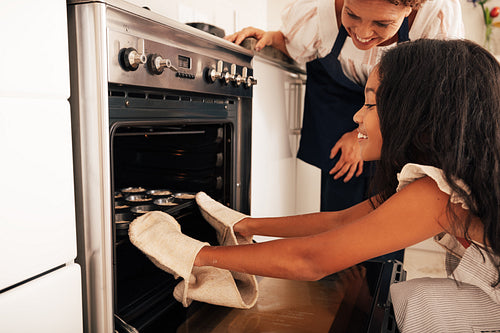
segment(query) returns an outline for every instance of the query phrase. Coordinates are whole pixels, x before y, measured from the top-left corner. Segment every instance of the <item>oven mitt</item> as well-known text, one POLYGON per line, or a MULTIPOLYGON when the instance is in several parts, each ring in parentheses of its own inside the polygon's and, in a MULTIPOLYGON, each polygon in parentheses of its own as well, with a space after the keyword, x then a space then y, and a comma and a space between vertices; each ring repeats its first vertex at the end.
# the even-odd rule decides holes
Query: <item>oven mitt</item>
POLYGON ((180 226, 172 216, 160 211, 153 211, 139 217, 130 224, 129 231, 130 241, 144 253, 156 266, 173 275, 176 279, 180 276, 184 279, 174 288, 174 297, 186 307, 190 305, 193 300, 219 305, 245 309, 250 308, 256 303, 258 295, 257 284, 255 276, 207 266, 201 267, 193 267, 196 256, 203 246, 211 246, 182 234, 180 226))
POLYGON ((175 287, 173 296, 186 307, 190 305, 193 300, 223 306, 244 309, 248 309, 253 307, 257 301, 258 297, 258 290, 257 281, 254 275, 240 273, 208 266, 194 267, 192 273, 195 279, 187 284, 185 279, 175 287))
POLYGON ((152 211, 137 218, 129 225, 129 236, 131 243, 140 249, 157 266, 163 270, 173 275, 176 279, 180 276, 188 280, 192 280, 191 273, 195 258, 200 249, 205 246, 209 246, 209 244, 198 241, 182 234, 180 226, 173 217, 163 212, 157 211, 152 211))
POLYGON ((252 237, 243 237, 234 233, 233 226, 239 221, 248 216, 225 206, 219 202, 215 201, 204 192, 198 192, 196 195, 196 200, 202 215, 205 219, 216 231, 217 237, 219 244, 225 246, 232 245, 252 244, 252 237))

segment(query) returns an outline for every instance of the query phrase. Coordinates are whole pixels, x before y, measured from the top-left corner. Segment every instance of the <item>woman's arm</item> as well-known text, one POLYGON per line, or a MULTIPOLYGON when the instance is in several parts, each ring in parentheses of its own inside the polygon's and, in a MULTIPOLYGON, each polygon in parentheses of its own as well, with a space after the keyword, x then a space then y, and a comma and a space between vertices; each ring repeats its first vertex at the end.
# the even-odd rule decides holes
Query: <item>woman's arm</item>
MULTIPOLYGON (((282 25, 278 31, 266 31, 252 27, 245 28, 240 31, 225 37, 226 40, 239 44, 247 37, 255 37, 258 41, 255 48, 258 52, 266 46, 271 46, 279 50, 299 63, 304 63, 312 60, 318 57, 318 50, 321 46, 322 42, 320 37, 321 33, 319 25, 320 20, 318 14, 320 10, 325 10, 333 13, 333 2, 324 8, 320 8, 317 0, 298 0, 289 3, 282 11, 282 25)), ((331 46, 326 46, 321 54, 324 56, 329 53, 331 46)), ((334 32, 338 31, 337 27, 333 27, 334 32)), ((327 29, 328 33, 332 29, 327 29)), ((325 35, 330 36, 330 34, 325 35)))
POLYGON ((374 257, 408 247, 450 228, 450 222, 446 213, 446 208, 449 196, 439 190, 436 184, 429 178, 425 177, 414 182, 393 196, 376 209, 367 215, 328 231, 315 235, 297 238, 284 239, 249 245, 222 247, 203 247, 195 259, 195 266, 212 266, 257 275, 300 280, 316 280, 374 257))

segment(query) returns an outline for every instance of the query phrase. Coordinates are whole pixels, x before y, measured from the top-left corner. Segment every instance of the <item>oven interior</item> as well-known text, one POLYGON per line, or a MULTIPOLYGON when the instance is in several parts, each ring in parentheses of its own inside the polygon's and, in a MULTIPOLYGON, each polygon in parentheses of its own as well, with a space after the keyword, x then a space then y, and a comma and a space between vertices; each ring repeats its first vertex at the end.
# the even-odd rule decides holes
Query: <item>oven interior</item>
MULTIPOLYGON (((111 149, 112 181, 114 209, 114 297, 115 329, 120 332, 130 331, 129 325, 141 332, 172 331, 186 320, 189 311, 197 307, 196 302, 186 310, 172 296, 173 289, 179 281, 157 267, 128 240, 128 222, 150 210, 161 210, 175 217, 181 226, 183 233, 199 240, 217 245, 215 233, 211 226, 202 218, 192 194, 202 190, 216 200, 231 206, 234 160, 233 156, 234 126, 228 118, 211 117, 206 119, 194 119, 188 115, 172 117, 172 111, 189 113, 190 109, 197 110, 205 106, 203 100, 163 94, 155 91, 139 93, 123 90, 118 94, 114 88, 110 93, 110 114, 128 114, 112 122, 110 139, 111 149), (153 112, 153 117, 144 118, 143 113, 153 112), (133 109, 123 105, 135 105, 133 109)), ((207 107, 218 113, 217 104, 227 113, 229 102, 213 103, 213 97, 207 107)))

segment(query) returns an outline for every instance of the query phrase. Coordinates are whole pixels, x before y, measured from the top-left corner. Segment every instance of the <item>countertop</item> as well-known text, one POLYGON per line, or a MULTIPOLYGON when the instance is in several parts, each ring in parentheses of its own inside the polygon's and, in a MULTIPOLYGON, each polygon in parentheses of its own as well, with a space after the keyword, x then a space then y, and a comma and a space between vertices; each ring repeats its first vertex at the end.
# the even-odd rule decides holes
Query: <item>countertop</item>
MULTIPOLYGON (((382 320, 377 319, 373 307, 376 307, 374 300, 379 301, 380 290, 382 276, 381 271, 382 263, 366 262, 327 277, 318 281, 295 281, 275 278, 257 277, 259 285, 259 297, 255 306, 250 309, 236 309, 207 304, 201 304, 189 315, 187 320, 177 329, 177 333, 204 332, 209 333, 230 332, 234 333, 249 332, 255 333, 262 332, 286 333, 297 332, 337 333, 352 332, 363 332, 372 331, 373 327, 379 327, 375 330, 381 332, 382 320)), ((388 284, 381 288, 388 291, 388 284)), ((386 285, 390 282, 385 279, 386 285)))
POLYGON ((253 52, 255 56, 262 58, 275 63, 283 67, 305 74, 305 66, 297 63, 291 58, 279 50, 270 46, 265 47, 259 51, 255 51, 255 46, 257 42, 257 38, 249 37, 244 40, 241 44, 241 46, 253 52))

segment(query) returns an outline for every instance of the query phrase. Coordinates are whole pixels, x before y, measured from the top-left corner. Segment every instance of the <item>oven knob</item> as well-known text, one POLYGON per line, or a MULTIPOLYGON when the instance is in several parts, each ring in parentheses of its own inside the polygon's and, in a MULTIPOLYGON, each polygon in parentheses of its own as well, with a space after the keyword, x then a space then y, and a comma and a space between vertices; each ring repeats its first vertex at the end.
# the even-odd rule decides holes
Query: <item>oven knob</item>
POLYGON ((148 70, 153 74, 159 75, 163 73, 164 69, 167 68, 175 72, 178 72, 178 69, 172 65, 171 60, 162 58, 162 56, 157 54, 153 54, 148 56, 147 65, 148 70))
POLYGON ((238 74, 234 82, 236 86, 240 86, 241 84, 246 82, 248 70, 247 67, 243 67, 242 70, 242 74, 240 75, 238 74))
POLYGON ((226 73, 225 81, 227 85, 229 82, 233 82, 234 85, 239 86, 239 82, 242 80, 237 77, 242 77, 238 74, 236 74, 237 67, 236 64, 232 64, 231 66, 230 73, 228 74, 226 73))
POLYGON ((252 76, 248 76, 248 71, 247 67, 243 67, 242 72, 242 76, 241 81, 245 83, 244 87, 248 88, 252 86, 257 84, 257 80, 252 76))
POLYGON ((242 83, 244 83, 244 87, 246 88, 250 88, 252 85, 256 85, 257 84, 257 80, 252 76, 248 76, 248 71, 247 67, 243 67, 242 71, 242 75, 241 78, 237 79, 238 80, 235 84, 239 85, 242 83), (237 82, 240 81, 240 83, 237 82))
POLYGON ((152 54, 148 56, 147 63, 147 67, 150 73, 157 75, 158 75, 162 74, 164 70, 164 66, 161 65, 161 61, 164 60, 160 55, 154 54, 152 54))
POLYGON ((234 86, 240 86, 242 82, 243 83, 244 82, 243 77, 239 74, 237 74, 234 81, 232 82, 236 85, 234 86))
POLYGON ((248 87, 248 88, 254 85, 257 85, 257 80, 252 76, 250 76, 246 78, 246 87, 248 87))
POLYGON ((134 71, 139 67, 139 65, 146 63, 147 60, 145 55, 143 54, 139 54, 136 49, 132 48, 125 48, 121 50, 120 49, 119 57, 119 61, 121 65, 125 70, 134 71))
POLYGON ((223 67, 223 61, 219 60, 217 63, 217 68, 213 68, 208 70, 207 73, 207 78, 210 83, 213 83, 219 79, 221 79, 223 75, 223 71, 222 73, 223 67))
POLYGON ((235 79, 235 76, 229 72, 224 72, 223 75, 223 80, 225 84, 228 84, 235 79))

